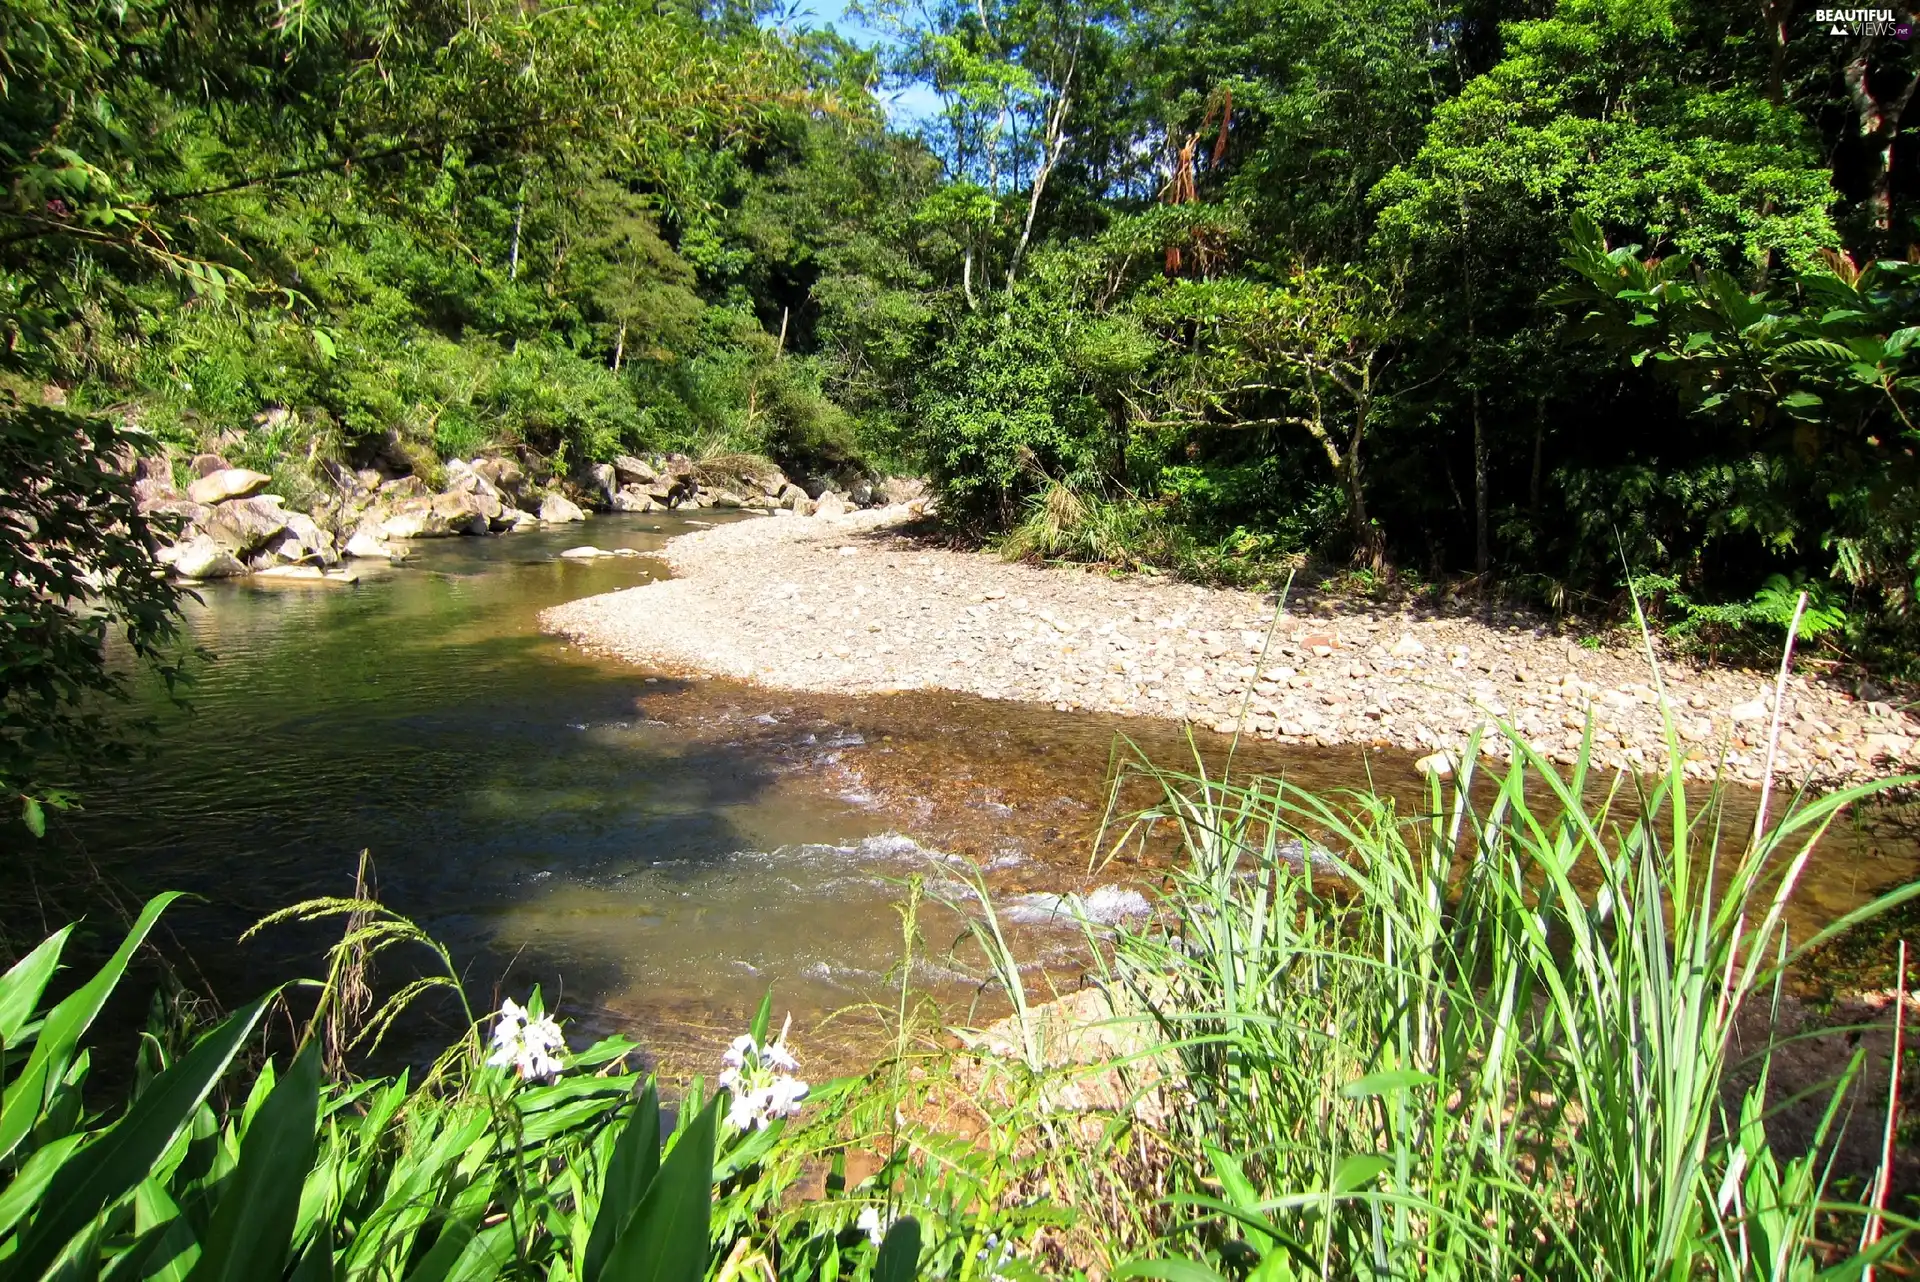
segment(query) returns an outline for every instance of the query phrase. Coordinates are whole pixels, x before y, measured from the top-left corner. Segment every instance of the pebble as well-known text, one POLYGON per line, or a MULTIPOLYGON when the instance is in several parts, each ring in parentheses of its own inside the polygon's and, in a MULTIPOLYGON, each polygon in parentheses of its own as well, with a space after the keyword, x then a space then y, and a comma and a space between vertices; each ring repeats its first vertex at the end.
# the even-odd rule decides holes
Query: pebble
MULTIPOLYGON (((1665 756, 1665 717, 1673 717, 1692 777, 1756 781, 1765 766, 1774 674, 1668 662, 1655 682, 1639 645, 1595 652, 1573 644, 1546 618, 1511 611, 1431 616, 1362 601, 1335 601, 1276 620, 1271 595, 1199 587, 1158 576, 1113 577, 1068 566, 1040 567, 922 544, 890 530, 910 517, 904 507, 854 512, 833 522, 749 520, 682 535, 665 549, 676 578, 554 607, 542 624, 592 649, 692 675, 725 674, 777 688, 857 693, 929 687, 1042 704, 1064 713, 1091 711, 1181 719, 1221 734, 1240 733, 1299 744, 1393 746, 1409 751, 1428 769, 1456 762, 1474 728, 1483 728, 1482 751, 1505 756, 1511 748, 1488 719, 1505 719, 1543 756, 1570 762, 1592 718, 1596 764, 1607 769, 1643 769, 1665 756)), ((1795 675, 1788 682, 1778 758, 1783 777, 1833 785, 1920 768, 1920 722, 1886 702, 1858 703, 1846 689, 1795 675)))

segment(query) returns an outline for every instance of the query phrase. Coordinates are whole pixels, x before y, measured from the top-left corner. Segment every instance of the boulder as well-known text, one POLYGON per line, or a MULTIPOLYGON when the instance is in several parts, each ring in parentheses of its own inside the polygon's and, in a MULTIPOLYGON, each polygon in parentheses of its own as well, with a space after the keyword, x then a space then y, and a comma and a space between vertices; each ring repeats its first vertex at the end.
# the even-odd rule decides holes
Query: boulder
POLYGON ((216 453, 202 453, 193 456, 189 463, 189 469, 196 478, 203 478, 218 472, 231 469, 232 465, 223 457, 216 453))
POLYGON ((506 532, 537 524, 537 518, 514 507, 503 504, 499 512, 490 521, 490 528, 495 532, 506 532))
POLYGON ((232 551, 218 544, 211 538, 203 534, 169 550, 171 566, 176 574, 186 578, 201 579, 238 576, 247 572, 246 567, 232 551))
POLYGON ((203 524, 204 531, 215 543, 237 554, 252 552, 266 545, 286 530, 289 514, 280 507, 278 501, 263 496, 249 499, 230 500, 215 507, 212 514, 203 524))
POLYGON ((133 490, 137 508, 143 514, 152 512, 166 504, 178 502, 183 498, 168 479, 143 477, 134 480, 133 490))
POLYGON ((345 553, 349 558, 364 559, 392 559, 396 551, 371 532, 361 531, 354 534, 348 541, 345 547, 345 553))
POLYGON ((918 478, 904 477, 891 477, 883 479, 875 489, 880 502, 890 505, 908 504, 925 497, 927 489, 925 481, 918 478))
POLYGON ((518 495, 524 486, 526 478, 521 466, 512 459, 488 457, 472 460, 471 469, 503 495, 518 495))
POLYGON ((453 492, 436 495, 431 502, 432 513, 445 523, 447 533, 480 535, 488 532, 490 516, 483 512, 474 494, 453 492))
POLYGON ((713 492, 710 497, 711 507, 727 509, 738 509, 746 506, 746 501, 742 496, 731 491, 722 489, 713 492))
POLYGON ((588 545, 571 548, 563 551, 560 556, 567 559, 595 559, 615 555, 611 552, 606 551, 594 546, 588 545))
POLYGON ((557 494, 549 494, 542 499, 539 510, 539 520, 552 524, 580 521, 585 520, 585 514, 576 504, 557 494))
POLYGON ((271 483, 271 476, 244 468, 224 468, 201 476, 189 485, 187 495, 191 501, 204 504, 217 504, 230 499, 241 499, 258 494, 271 483))
POLYGON ((855 507, 866 507, 874 505, 877 501, 874 488, 868 481, 862 480, 855 483, 848 492, 848 502, 855 507))
POLYGON ((805 490, 789 482, 782 488, 778 496, 782 507, 792 509, 797 503, 809 500, 805 490))
POLYGON ((655 501, 643 490, 632 486, 621 489, 613 497, 612 506, 615 511, 645 513, 655 510, 655 501))
POLYGON ((602 463, 588 465, 583 471, 580 483, 589 500, 601 504, 610 504, 612 496, 620 488, 613 465, 602 463))
POLYGON ((802 495, 791 502, 789 509, 797 516, 813 516, 815 512, 815 501, 802 495))
POLYGON ((429 488, 416 476, 408 475, 385 481, 379 485, 378 492, 382 497, 396 502, 404 499, 430 497, 429 488))
POLYGON ((623 455, 615 458, 612 465, 618 480, 623 488, 633 485, 644 485, 658 480, 658 471, 645 461, 633 456, 623 455))
POLYGON ((762 494, 769 498, 780 499, 791 486, 789 480, 780 469, 776 468, 759 478, 758 483, 762 494))
POLYGON ((171 517, 179 519, 181 528, 191 525, 202 525, 213 516, 213 509, 205 505, 195 504, 183 498, 156 504, 144 510, 144 515, 151 517, 171 517))
POLYGON ((814 515, 825 517, 838 517, 844 515, 849 509, 845 498, 836 492, 829 490, 822 493, 814 505, 814 515))

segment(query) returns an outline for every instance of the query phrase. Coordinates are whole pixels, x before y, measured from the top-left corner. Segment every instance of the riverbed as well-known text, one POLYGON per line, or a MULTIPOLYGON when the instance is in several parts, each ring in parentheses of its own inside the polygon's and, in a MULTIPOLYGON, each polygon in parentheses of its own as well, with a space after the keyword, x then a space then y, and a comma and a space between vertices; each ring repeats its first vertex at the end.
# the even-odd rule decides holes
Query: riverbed
MULTIPOLYGON (((934 901, 922 915, 911 980, 963 1020, 981 992, 977 957, 954 947, 961 925, 937 900, 965 901, 977 875, 1007 912, 1036 974, 1070 975, 1084 945, 1078 931, 1050 916, 1064 893, 1088 895, 1112 919, 1137 909, 1159 880, 1150 860, 1089 866, 1117 734, 1167 762, 1190 752, 1184 726, 936 691, 854 695, 787 693, 732 679, 669 674, 586 652, 539 630, 542 609, 661 578, 664 541, 710 522, 672 515, 618 516, 511 536, 420 541, 411 560, 349 586, 209 584, 187 618, 192 638, 212 652, 183 715, 146 696, 162 723, 153 755, 98 784, 50 838, 135 895, 176 887, 203 897, 172 914, 173 943, 208 987, 228 1000, 312 968, 312 935, 275 931, 242 946, 237 937, 258 916, 312 895, 349 893, 362 849, 371 852, 379 898, 448 945, 478 1006, 539 984, 581 1035, 626 1031, 672 1068, 698 1067, 741 1026, 768 987, 825 1064, 853 1066, 878 1037, 872 1020, 841 1013, 891 997, 904 947, 897 908, 917 877, 934 901), (583 542, 640 555, 569 560, 559 553, 583 542)), ((1816 859, 1801 905, 1806 921, 1820 920, 1920 871, 1910 840, 1868 824, 1839 832, 1816 859)), ((1376 783, 1417 807, 1423 786, 1404 751, 1243 744, 1237 769, 1281 770, 1310 788, 1376 783)))

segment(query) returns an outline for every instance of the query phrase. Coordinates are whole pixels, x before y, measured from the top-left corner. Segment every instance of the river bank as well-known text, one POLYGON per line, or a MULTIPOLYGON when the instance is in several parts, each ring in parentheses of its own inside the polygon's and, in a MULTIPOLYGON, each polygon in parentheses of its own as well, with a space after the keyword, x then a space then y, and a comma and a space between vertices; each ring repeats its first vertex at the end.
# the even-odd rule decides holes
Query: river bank
MULTIPOLYGON (((1351 601, 1329 601, 1275 618, 1272 596, 1137 576, 1118 579, 1072 567, 1044 568, 932 545, 911 533, 912 509, 896 506, 834 517, 751 520, 673 538, 663 553, 676 577, 555 607, 542 614, 542 625, 589 649, 688 673, 727 675, 781 689, 853 693, 936 688, 1078 710, 1179 719, 1223 735, 1244 721, 1245 732, 1285 744, 1383 746, 1427 754, 1458 751, 1473 728, 1504 719, 1553 760, 1572 760, 1590 714, 1595 728, 1594 757, 1607 768, 1645 769, 1665 755, 1661 700, 1643 653, 1583 648, 1549 620, 1523 612, 1421 613, 1351 601)), ((1920 762, 1920 723, 1889 704, 1856 699, 1850 692, 1797 673, 1787 683, 1778 765, 1786 778, 1827 785, 1900 772, 1920 762)), ((1764 771, 1774 674, 1672 662, 1659 675, 1694 776, 1757 781, 1764 771)), ((1491 733, 1483 745, 1500 754, 1506 745, 1491 733)))

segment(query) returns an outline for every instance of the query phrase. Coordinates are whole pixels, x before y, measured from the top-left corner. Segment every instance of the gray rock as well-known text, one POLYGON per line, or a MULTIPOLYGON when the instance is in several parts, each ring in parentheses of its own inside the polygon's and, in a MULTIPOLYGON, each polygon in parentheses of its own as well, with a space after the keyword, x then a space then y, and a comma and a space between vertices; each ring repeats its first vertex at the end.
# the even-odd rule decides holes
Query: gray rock
POLYGON ((203 526, 205 533, 218 545, 239 556, 260 549, 286 530, 288 515, 275 501, 257 497, 229 501, 218 505, 203 526))
POLYGON ((769 498, 781 498, 792 485, 780 469, 776 468, 759 478, 759 484, 762 494, 769 498))
POLYGON ((745 506, 745 498, 731 491, 722 489, 713 492, 710 498, 711 507, 727 509, 738 509, 745 506))
POLYGON ((824 492, 814 504, 814 515, 825 517, 838 517, 844 515, 849 510, 845 497, 830 490, 824 492))
POLYGON ((645 491, 637 487, 629 486, 615 493, 612 500, 612 506, 615 511, 645 513, 655 510, 656 504, 654 499, 645 491))
POLYGON ((171 564, 175 573, 185 578, 200 579, 230 577, 247 573, 247 568, 234 553, 203 534, 169 550, 171 564))
POLYGON ((190 484, 187 495, 191 501, 204 504, 217 504, 230 499, 240 499, 261 493, 271 482, 271 476, 244 468, 224 468, 202 476, 190 484))
POLYGON ((445 522, 447 532, 453 534, 486 534, 489 528, 489 516, 482 511, 476 496, 470 493, 453 492, 436 495, 431 502, 432 514, 445 522))
POLYGON ((133 489, 137 507, 143 514, 152 512, 164 505, 181 501, 182 496, 169 480, 141 477, 134 482, 133 489))
POLYGON ((393 559, 394 549, 370 532, 361 531, 354 534, 347 542, 345 552, 348 557, 360 559, 393 559))
POLYGON ((526 479, 524 472, 518 463, 509 458, 497 458, 476 458, 471 464, 472 470, 490 484, 504 496, 517 496, 524 487, 526 479))
POLYGON ((618 480, 623 488, 634 485, 644 485, 658 480, 658 473, 656 469, 643 460, 633 456, 623 455, 616 458, 612 464, 618 480))
POLYGON ((585 520, 585 514, 576 504, 557 494, 549 494, 542 499, 539 510, 539 520, 552 524, 580 521, 585 520))
POLYGON ((620 486, 613 465, 602 463, 589 465, 584 471, 582 486, 592 500, 604 504, 610 504, 612 496, 620 486))
POLYGON ((232 466, 225 458, 216 453, 203 453, 192 456, 188 467, 196 478, 202 478, 224 470, 229 470, 232 466))

